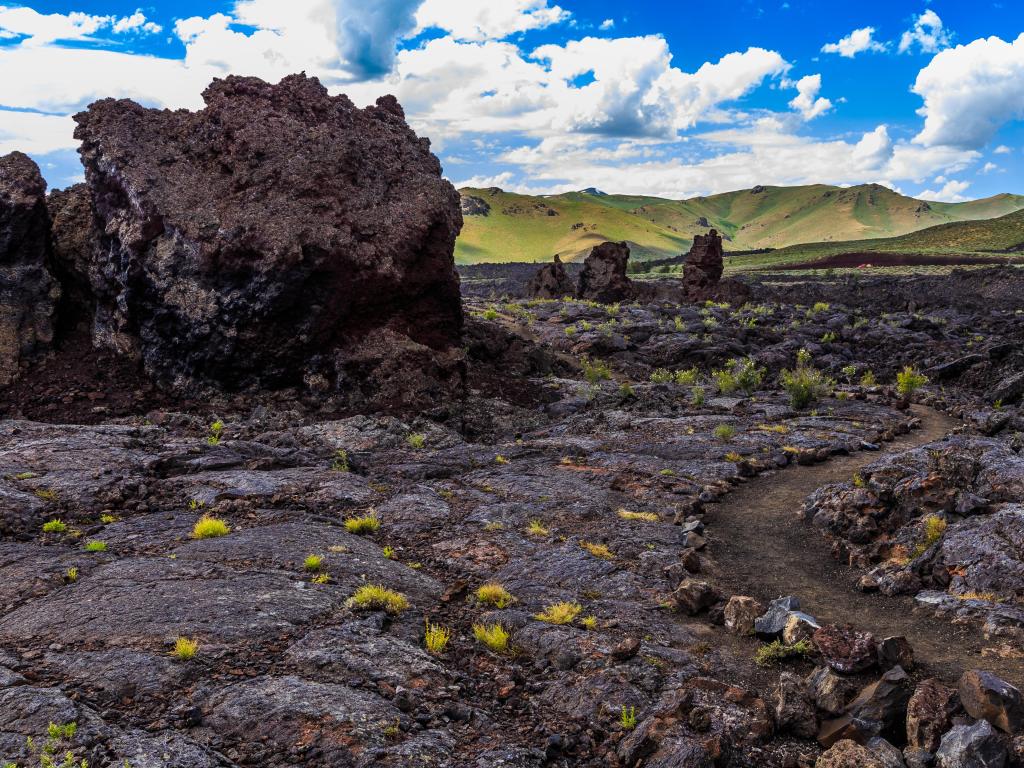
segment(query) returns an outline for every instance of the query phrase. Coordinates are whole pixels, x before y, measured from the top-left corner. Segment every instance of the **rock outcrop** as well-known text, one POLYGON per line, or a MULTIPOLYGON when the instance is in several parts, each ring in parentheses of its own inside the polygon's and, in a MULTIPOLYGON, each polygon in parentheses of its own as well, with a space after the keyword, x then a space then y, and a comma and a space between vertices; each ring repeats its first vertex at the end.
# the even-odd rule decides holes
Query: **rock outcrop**
POLYGON ((51 343, 53 339, 57 303, 60 291, 48 268, 50 257, 50 233, 45 198, 46 185, 36 164, 24 154, 16 152, 0 157, 0 387, 9 384, 18 374, 21 362, 27 356, 51 343))
MULTIPOLYGON (((293 74, 274 86, 256 78, 232 77, 215 80, 203 95, 207 106, 199 112, 148 110, 129 100, 102 99, 75 117, 82 160, 99 230, 98 246, 84 265, 72 257, 74 278, 87 286, 94 305, 94 343, 138 357, 157 382, 188 388, 203 384, 225 389, 292 386, 304 382, 310 390, 349 396, 381 368, 403 370, 396 358, 409 357, 411 367, 429 359, 442 369, 437 380, 411 389, 421 395, 444 391, 460 376, 454 355, 462 325, 458 278, 454 272, 453 246, 462 224, 458 192, 443 178, 438 160, 408 126, 394 97, 381 97, 375 106, 359 110, 345 95, 331 97, 317 79, 293 74)), ((363 392, 358 397, 391 405, 410 394, 405 382, 399 394, 363 392)))
POLYGON ((577 298, 605 303, 612 303, 630 299, 633 295, 633 285, 626 273, 630 250, 626 243, 605 242, 593 248, 585 260, 577 291, 577 298))
POLYGON ((530 281, 527 287, 527 295, 532 298, 553 299, 558 299, 568 296, 574 296, 576 292, 576 286, 568 274, 558 254, 554 254, 553 263, 542 266, 530 281))
POLYGON ((722 238, 715 229, 711 229, 707 235, 696 235, 692 246, 687 256, 681 281, 686 298, 690 301, 699 302, 710 300, 723 301, 737 305, 745 303, 750 297, 750 291, 747 286, 734 280, 722 280, 724 268, 722 238))

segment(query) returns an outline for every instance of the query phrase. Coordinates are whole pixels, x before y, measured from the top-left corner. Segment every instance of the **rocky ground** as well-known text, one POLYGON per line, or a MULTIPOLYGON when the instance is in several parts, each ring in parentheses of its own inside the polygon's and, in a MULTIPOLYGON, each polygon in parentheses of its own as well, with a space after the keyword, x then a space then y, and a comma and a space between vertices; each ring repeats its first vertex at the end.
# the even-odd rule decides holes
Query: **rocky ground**
MULTIPOLYGON (((420 765, 428 766, 1021 765, 1024 606, 1024 468, 1019 437, 1020 322, 1015 310, 965 311, 949 307, 876 316, 836 306, 750 305, 746 308, 469 300, 466 336, 469 394, 457 418, 319 417, 302 409, 231 406, 152 410, 81 426, 13 417, 0 424, 0 605, 0 755, 27 762, 26 737, 43 745, 49 724, 77 723, 74 736, 56 731, 47 741, 97 765, 165 766, 420 765), (734 576, 728 547, 743 519, 726 511, 733 492, 756 496, 847 457, 867 466, 780 512, 777 524, 834 552, 846 571, 785 603, 734 576), (948 655, 890 636, 885 614, 914 600, 923 626, 950 627, 948 655), (777 379, 803 348, 805 365, 835 379, 815 401, 795 409, 777 379), (929 373, 911 411, 891 382, 905 364, 929 373), (405 597, 390 612, 353 602, 365 585, 381 585, 405 597), (870 599, 877 608, 850 616, 876 625, 842 625, 845 599, 870 599), (498 624, 509 633, 506 648, 488 649, 473 630, 498 624), (206 515, 225 522, 227 535, 195 539, 194 525, 206 515), (443 650, 425 648, 428 625, 451 631, 443 650), (181 637, 199 643, 193 657, 174 649, 181 637), (476 594, 487 583, 503 586, 504 594, 476 594), (949 414, 935 433, 933 408, 949 414)), ((788 563, 765 560, 758 568, 784 574, 788 563)))

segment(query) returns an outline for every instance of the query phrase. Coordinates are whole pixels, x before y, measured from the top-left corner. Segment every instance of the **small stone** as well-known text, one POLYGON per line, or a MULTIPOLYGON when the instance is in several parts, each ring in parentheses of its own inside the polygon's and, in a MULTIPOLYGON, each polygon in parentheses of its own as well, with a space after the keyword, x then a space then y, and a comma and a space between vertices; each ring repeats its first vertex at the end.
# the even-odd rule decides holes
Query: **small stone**
POLYGON ((791 613, 782 634, 782 639, 784 643, 791 645, 801 641, 810 641, 818 626, 807 619, 805 614, 797 613, 791 613))
POLYGON ((814 643, 830 667, 843 674, 851 674, 863 672, 877 665, 876 641, 870 633, 857 631, 850 627, 840 627, 836 625, 828 625, 815 631, 813 637, 814 643))
POLYGON ((839 715, 845 708, 853 694, 852 684, 827 667, 820 667, 813 671, 807 678, 817 708, 831 715, 839 715))
POLYGON ((878 642, 877 653, 879 666, 884 670, 897 666, 907 669, 912 669, 914 665, 914 658, 913 649, 907 638, 900 636, 886 638, 878 642))
POLYGON ((690 615, 695 615, 709 608, 719 600, 719 593, 707 582, 691 579, 685 579, 673 593, 673 597, 678 607, 690 615))
POLYGON ((744 636, 753 634, 755 621, 764 611, 763 605, 753 598, 748 596, 736 595, 730 598, 724 610, 724 620, 726 629, 735 634, 744 636))
POLYGON ((642 642, 637 638, 630 637, 623 640, 614 647, 611 652, 612 657, 619 661, 625 661, 634 658, 639 651, 642 642))

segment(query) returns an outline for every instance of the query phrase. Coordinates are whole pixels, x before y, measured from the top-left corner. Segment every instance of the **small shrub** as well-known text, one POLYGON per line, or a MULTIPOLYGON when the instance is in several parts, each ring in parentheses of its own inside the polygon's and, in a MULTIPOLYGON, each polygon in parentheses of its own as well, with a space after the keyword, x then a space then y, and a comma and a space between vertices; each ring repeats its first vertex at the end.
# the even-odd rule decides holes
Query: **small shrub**
POLYGON ((424 448, 426 441, 426 436, 421 433, 412 433, 407 436, 406 441, 407 445, 414 450, 418 450, 424 448))
POLYGON ((802 409, 831 393, 835 383, 819 370, 805 365, 799 365, 793 370, 783 370, 780 377, 783 388, 789 394, 791 406, 796 409, 802 409))
POLYGON ((541 536, 541 537, 549 535, 549 529, 545 527, 541 520, 537 519, 530 520, 526 530, 529 535, 536 536, 541 536))
POLYGON ((347 603, 349 607, 358 610, 383 610, 389 614, 397 614, 409 607, 408 599, 402 594, 379 585, 368 584, 359 587, 347 603))
POLYGON ((303 568, 308 572, 319 572, 323 567, 323 557, 316 554, 308 554, 303 562, 303 568))
POLYGON ((731 440, 736 434, 736 428, 729 424, 720 424, 714 428, 714 434, 717 439, 725 441, 731 440))
POLYGON ((391 545, 387 545, 383 547, 382 553, 385 558, 393 561, 396 557, 396 551, 391 545))
POLYGON ((85 551, 93 553, 98 553, 107 551, 107 546, 106 542, 97 540, 90 540, 85 545, 85 551))
POLYGON ((67 532, 67 525, 62 520, 54 519, 43 524, 42 529, 43 533, 63 533, 67 532))
POLYGON ((580 624, 586 629, 592 631, 596 629, 598 625, 598 621, 596 616, 590 615, 585 617, 580 620, 580 624))
POLYGON ((873 387, 877 385, 876 378, 874 374, 871 370, 867 370, 862 376, 860 380, 860 385, 863 387, 873 387))
POLYGON ((789 646, 777 640, 771 643, 762 645, 755 654, 755 663, 764 667, 772 666, 788 658, 808 656, 812 651, 812 647, 809 641, 801 640, 789 646))
POLYGON ((822 312, 827 312, 830 308, 830 304, 823 302, 817 302, 812 307, 808 314, 818 314, 822 312))
POLYGON ((701 407, 705 404, 706 398, 706 394, 704 388, 699 386, 694 386, 691 391, 690 403, 695 407, 701 407))
POLYGON ((67 569, 64 575, 64 578, 67 583, 73 583, 77 581, 79 577, 79 569, 76 567, 71 567, 67 569))
POLYGON ((675 476, 675 471, 669 468, 666 468, 659 471, 659 475, 669 477, 675 476))
POLYGON ((852 484, 857 488, 865 488, 866 483, 863 477, 860 473, 854 473, 852 480, 852 484))
POLYGON ((197 540, 221 537, 229 534, 231 530, 227 523, 220 519, 210 515, 204 515, 200 520, 195 523, 191 536, 192 538, 197 540))
POLYGON ((635 705, 628 708, 624 705, 622 705, 620 716, 620 724, 623 729, 627 730, 631 730, 637 726, 637 717, 635 705))
POLYGON ((482 318, 486 320, 492 321, 498 319, 498 312, 496 308, 492 305, 491 305, 481 313, 482 318))
POLYGON ((565 334, 570 337, 574 336, 577 332, 577 328, 573 325, 565 326, 565 334))
POLYGON ((502 465, 507 465, 511 462, 507 458, 500 454, 495 456, 495 463, 502 465))
POLYGON ((660 519, 656 513, 648 512, 641 512, 628 510, 624 508, 620 508, 617 512, 618 517, 624 520, 632 521, 651 522, 658 522, 660 519))
POLYGON ((199 646, 199 642, 185 637, 178 637, 171 655, 179 661, 188 661, 194 658, 198 652, 199 646))
POLYGON ((59 497, 56 491, 50 489, 40 488, 33 491, 34 495, 41 500, 47 502, 53 502, 57 501, 59 497))
POLYGON ((843 367, 841 371, 848 383, 852 383, 853 379, 856 374, 857 370, 857 366, 852 364, 843 367))
POLYGON ((902 371, 897 374, 896 381, 897 392, 901 398, 907 399, 911 397, 916 390, 928 383, 928 378, 921 374, 910 366, 906 366, 902 371))
POLYGON ((603 544, 593 543, 585 541, 581 541, 580 546, 591 554, 602 559, 611 560, 615 557, 607 546, 603 544))
POLYGON ((222 434, 225 426, 222 421, 218 420, 210 424, 206 441, 209 445, 213 446, 220 445, 222 438, 222 434))
POLYGON ((322 572, 317 574, 311 579, 311 583, 319 585, 322 585, 330 583, 331 579, 330 575, 326 572, 322 572))
POLYGON ((431 623, 426 621, 424 644, 428 651, 432 654, 438 655, 444 652, 451 637, 451 631, 447 628, 440 625, 431 623))
POLYGON ((713 381, 718 392, 723 395, 733 393, 739 388, 739 384, 733 371, 729 369, 714 370, 711 375, 713 381))
POLYGON ((650 381, 655 384, 666 384, 671 383, 674 379, 672 372, 667 369, 659 368, 654 371, 650 376, 650 381))
POLYGON ((342 449, 337 449, 334 453, 331 469, 338 472, 350 472, 350 467, 348 454, 346 450, 342 449))
POLYGON ((831 344, 836 342, 838 337, 836 333, 831 331, 824 334, 821 338, 821 343, 827 344, 831 344))
POLYGON ((699 376, 698 368, 694 367, 689 369, 676 371, 674 375, 674 380, 677 385, 684 386, 692 386, 697 383, 699 376))
POLYGON ((100 522, 104 524, 111 524, 119 521, 119 518, 111 514, 107 513, 100 516, 100 522))
POLYGON ((619 391, 619 396, 625 399, 630 399, 635 397, 635 392, 632 385, 629 381, 625 381, 620 384, 619 391))
POLYGON ((583 357, 580 361, 584 376, 588 383, 595 384, 611 378, 611 370, 606 362, 599 360, 592 360, 587 357, 583 357))
POLYGON ((751 357, 747 357, 735 364, 732 369, 734 373, 737 387, 749 396, 759 389, 763 381, 767 369, 758 367, 751 357))
POLYGON ((735 451, 731 451, 723 457, 728 461, 734 463, 739 463, 743 461, 743 456, 735 451))
POLYGON ((498 653, 503 653, 507 651, 510 634, 499 622, 488 626, 482 623, 478 623, 473 625, 472 629, 475 639, 479 642, 483 644, 492 651, 498 653))
POLYGON ((544 622, 557 625, 563 625, 570 624, 582 611, 582 606, 574 602, 559 602, 548 605, 545 610, 535 615, 535 618, 544 622))
POLYGON ((365 515, 346 519, 344 525, 347 532, 357 535, 363 535, 375 533, 380 529, 381 525, 379 518, 375 512, 371 512, 365 515))
POLYGON ((482 604, 495 607, 501 609, 505 608, 516 601, 514 597, 500 584, 492 582, 483 585, 478 588, 476 592, 476 600, 482 604))
POLYGON ((757 429, 761 431, 784 435, 789 434, 791 430, 788 426, 781 424, 758 424, 757 429))

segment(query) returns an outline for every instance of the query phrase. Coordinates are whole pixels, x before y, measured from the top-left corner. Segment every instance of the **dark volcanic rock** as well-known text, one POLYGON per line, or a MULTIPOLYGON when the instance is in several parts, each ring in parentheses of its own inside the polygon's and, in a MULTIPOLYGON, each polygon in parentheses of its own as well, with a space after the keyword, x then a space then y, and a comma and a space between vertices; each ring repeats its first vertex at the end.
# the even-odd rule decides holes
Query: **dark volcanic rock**
POLYGON ((972 725, 957 725, 942 738, 941 746, 936 754, 938 768, 1002 768, 1007 762, 1007 750, 997 733, 987 721, 980 721, 972 725))
POLYGON ((558 254, 554 254, 553 263, 542 266, 530 281, 527 287, 527 295, 533 298, 556 299, 576 295, 576 286, 568 274, 558 254))
POLYGON ((857 631, 850 627, 841 627, 834 625, 827 625, 816 630, 813 636, 813 641, 829 667, 840 673, 849 674, 861 672, 876 666, 878 662, 876 639, 869 633, 857 631))
POLYGON ((951 728, 953 715, 960 709, 956 691, 935 679, 927 679, 917 685, 907 707, 907 741, 909 746, 934 753, 938 747, 942 736, 951 728))
POLYGON ((460 199, 461 210, 464 215, 469 215, 488 216, 491 209, 490 203, 477 196, 463 195, 460 199))
MULTIPOLYGON (((452 247, 462 224, 458 194, 444 178, 426 139, 416 138, 393 96, 361 111, 344 95, 331 97, 317 80, 294 74, 274 86, 255 78, 232 77, 215 81, 204 93, 206 108, 196 113, 151 110, 127 100, 102 99, 76 117, 80 150, 101 234, 99 248, 85 275, 95 299, 95 342, 141 358, 150 373, 166 384, 208 382, 227 389, 307 384, 311 389, 350 388, 343 374, 366 335, 385 329, 425 352, 457 346, 463 319, 452 247)), ((376 342, 356 362, 353 374, 362 382, 370 369, 396 356, 376 342)))
POLYGON ((630 252, 627 243, 605 242, 593 248, 585 260, 579 283, 577 298, 605 303, 612 303, 630 299, 632 293, 632 283, 626 273, 630 252))
POLYGON ((979 670, 969 670, 962 675, 959 682, 959 693, 964 709, 973 717, 986 720, 1007 733, 1015 733, 1024 727, 1024 699, 1018 689, 990 673, 979 670))
POLYGON ((90 270, 97 270, 101 261, 99 255, 94 260, 99 234, 94 223, 92 202, 88 187, 83 183, 65 189, 52 191, 46 200, 50 216, 53 246, 53 270, 61 285, 60 323, 64 329, 81 322, 90 326, 94 309, 89 280, 90 270))
POLYGON ((750 297, 750 292, 747 286, 734 280, 721 280, 724 269, 722 239, 715 229, 711 229, 707 235, 696 235, 692 246, 687 256, 681 281, 685 295, 689 301, 702 302, 709 300, 725 301, 731 304, 740 305, 746 302, 750 297))
POLYGON ((15 152, 0 158, 0 386, 8 384, 16 377, 22 359, 52 342, 59 289, 48 269, 49 251, 49 224, 45 201, 45 184, 35 163, 23 153, 15 152))

